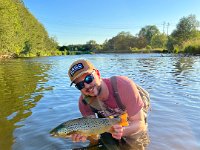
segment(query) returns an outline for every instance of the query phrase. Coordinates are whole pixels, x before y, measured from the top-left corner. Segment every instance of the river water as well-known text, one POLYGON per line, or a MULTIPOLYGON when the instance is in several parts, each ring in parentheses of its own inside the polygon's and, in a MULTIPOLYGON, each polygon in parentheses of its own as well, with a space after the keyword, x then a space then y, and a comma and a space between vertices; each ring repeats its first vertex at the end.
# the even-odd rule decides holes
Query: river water
POLYGON ((64 149, 68 150, 84 146, 87 146, 88 142, 84 143, 74 143, 67 139, 56 138, 50 137, 49 132, 52 128, 65 121, 76 118, 81 116, 79 112, 77 103, 79 95, 79 91, 69 86, 70 82, 67 76, 67 71, 70 64, 75 60, 79 58, 89 59, 100 71, 102 77, 109 77, 113 75, 123 75, 127 76, 146 89, 150 93, 151 99, 151 110, 148 115, 149 143, 146 148, 149 150, 200 150, 200 57, 196 56, 186 57, 168 55, 152 54, 99 54, 97 55, 87 55, 65 56, 47 57, 7 60, 0 60, 0 150, 55 150, 64 149))

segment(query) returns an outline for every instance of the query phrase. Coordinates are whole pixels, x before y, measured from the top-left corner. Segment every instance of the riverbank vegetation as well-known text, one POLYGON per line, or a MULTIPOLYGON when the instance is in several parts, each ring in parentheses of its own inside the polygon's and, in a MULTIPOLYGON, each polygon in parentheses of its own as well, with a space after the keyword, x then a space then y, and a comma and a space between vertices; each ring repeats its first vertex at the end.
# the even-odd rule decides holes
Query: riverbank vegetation
POLYGON ((197 20, 195 15, 189 15, 189 16, 181 18, 174 31, 169 35, 165 33, 161 33, 158 28, 154 25, 148 25, 142 28, 135 36, 128 32, 121 32, 114 37, 105 41, 102 45, 98 44, 93 39, 85 44, 81 45, 74 45, 62 46, 58 48, 63 54, 67 54, 78 53, 76 54, 85 53, 153 53, 183 53, 196 54, 200 54, 200 40, 199 21, 197 20))
POLYGON ((0 0, 0 15, 1 13, 0 20, 0 57, 28 57, 41 56, 56 55, 57 53, 61 53, 57 50, 57 43, 54 39, 49 37, 47 32, 43 26, 27 9, 24 5, 22 0, 0 0))
POLYGON ((186 17, 182 17, 179 21, 176 27, 172 33, 168 35, 168 33, 160 32, 156 25, 147 25, 140 29, 136 35, 132 35, 130 32, 126 32, 122 31, 115 36, 110 39, 106 39, 103 44, 98 44, 95 40, 91 40, 84 44, 68 45, 58 46, 58 44, 54 38, 48 36, 47 32, 43 26, 28 10, 24 5, 22 0, 0 0, 0 14, 2 14, 0 17, 0 58, 25 57, 60 55, 88 54, 99 53, 166 53, 179 53, 200 54, 200 40, 199 21, 197 20, 195 15, 190 15, 186 17))

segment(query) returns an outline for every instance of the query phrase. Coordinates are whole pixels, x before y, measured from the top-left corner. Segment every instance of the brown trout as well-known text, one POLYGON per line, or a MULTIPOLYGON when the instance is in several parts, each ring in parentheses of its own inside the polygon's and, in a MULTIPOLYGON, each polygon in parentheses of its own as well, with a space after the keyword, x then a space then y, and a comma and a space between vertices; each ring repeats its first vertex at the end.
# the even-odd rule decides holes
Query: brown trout
POLYGON ((80 134, 84 136, 95 136, 101 134, 105 132, 111 132, 112 129, 111 128, 113 125, 118 124, 124 126, 128 126, 127 115, 127 113, 125 113, 120 116, 121 117, 115 118, 81 118, 70 120, 59 125, 57 127, 50 131, 51 136, 57 137, 61 137, 65 138, 69 137, 73 134, 80 134))

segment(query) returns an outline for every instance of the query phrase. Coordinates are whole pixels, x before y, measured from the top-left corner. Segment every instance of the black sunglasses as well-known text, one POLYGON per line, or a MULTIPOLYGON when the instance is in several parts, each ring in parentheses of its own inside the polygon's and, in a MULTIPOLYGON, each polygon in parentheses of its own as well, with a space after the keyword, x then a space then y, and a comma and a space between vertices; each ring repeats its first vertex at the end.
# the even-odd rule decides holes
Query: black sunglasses
POLYGON ((79 90, 81 90, 85 87, 84 83, 90 84, 94 79, 93 73, 92 73, 88 75, 87 75, 84 80, 79 82, 76 84, 75 83, 75 87, 79 90))

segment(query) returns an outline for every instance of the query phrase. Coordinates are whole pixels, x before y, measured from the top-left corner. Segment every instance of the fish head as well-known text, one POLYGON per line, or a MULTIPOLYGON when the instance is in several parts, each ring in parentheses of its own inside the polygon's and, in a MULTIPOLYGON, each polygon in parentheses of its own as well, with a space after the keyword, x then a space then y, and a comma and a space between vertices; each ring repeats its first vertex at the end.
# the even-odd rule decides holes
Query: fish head
POLYGON ((69 135, 70 131, 62 124, 58 126, 50 131, 50 135, 54 137, 64 137, 65 138, 70 137, 70 133, 69 135))

